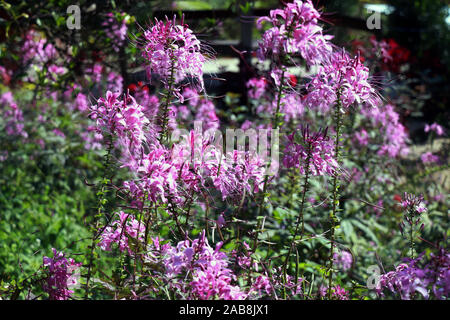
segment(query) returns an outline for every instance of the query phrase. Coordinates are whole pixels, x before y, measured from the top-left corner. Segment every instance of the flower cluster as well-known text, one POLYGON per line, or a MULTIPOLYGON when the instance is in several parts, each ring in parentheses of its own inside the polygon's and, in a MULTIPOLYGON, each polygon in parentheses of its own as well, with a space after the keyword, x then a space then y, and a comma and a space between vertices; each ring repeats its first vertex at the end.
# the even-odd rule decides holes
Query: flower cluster
POLYGON ((120 74, 113 71, 111 71, 107 73, 107 81, 106 86, 107 90, 115 92, 122 92, 123 88, 123 79, 121 75, 120 74))
POLYGON ((163 147, 154 147, 149 153, 143 154, 140 158, 127 161, 126 165, 139 176, 135 181, 131 180, 124 183, 124 187, 130 191, 134 199, 142 199, 147 194, 150 199, 154 202, 160 201, 167 202, 168 197, 173 198, 177 201, 178 189, 177 181, 179 174, 178 169, 170 159, 170 154, 168 150, 163 147))
POLYGON ((36 31, 32 30, 25 35, 25 41, 21 49, 24 54, 23 59, 25 63, 29 63, 33 62, 37 65, 41 67, 48 62, 54 60, 57 56, 57 51, 55 47, 45 39, 41 37, 36 31))
POLYGON ((257 294, 259 296, 263 296, 265 295, 270 296, 272 292, 273 288, 273 286, 270 280, 270 278, 264 275, 259 275, 254 281, 251 288, 250 292, 253 293, 257 294))
POLYGON ((288 168, 294 167, 296 168, 300 168, 300 173, 304 175, 307 171, 312 175, 333 175, 337 169, 338 165, 334 157, 334 148, 332 143, 327 136, 327 130, 316 132, 310 132, 308 128, 303 128, 299 139, 295 138, 299 136, 295 132, 287 136, 288 141, 285 150, 285 155, 283 159, 283 164, 288 168), (307 162, 309 162, 309 167, 305 167, 307 162))
MULTIPOLYGON (((108 91, 105 98, 98 99, 97 104, 91 107, 90 115, 96 122, 99 137, 87 138, 91 140, 101 138, 100 133, 106 132, 116 139, 122 150, 122 167, 128 167, 135 176, 135 180, 125 181, 124 186, 134 200, 139 202, 148 199, 155 203, 160 201, 165 203, 170 199, 175 203, 181 203, 191 191, 196 192, 207 188, 206 181, 211 181, 214 186, 222 192, 223 199, 242 193, 245 189, 248 194, 258 191, 263 180, 263 160, 256 156, 241 152, 225 155, 207 139, 203 137, 203 132, 191 132, 185 136, 181 143, 175 143, 170 150, 158 142, 159 133, 155 130, 154 117, 158 106, 147 94, 139 98, 148 106, 139 105, 134 98, 128 94, 121 100, 118 92, 113 93, 108 91)), ((197 99, 196 90, 184 91, 186 96, 193 95, 189 105, 195 110, 195 119, 207 124, 206 129, 216 129, 218 125, 218 119, 215 113, 214 105, 206 99, 197 99), (190 104, 197 102, 196 106, 190 104)), ((171 106, 171 115, 183 107, 171 106)), ((173 115, 169 124, 177 125, 173 115)), ((187 117, 192 113, 187 110, 187 117)))
POLYGON ((50 83, 58 80, 58 76, 65 74, 67 72, 67 68, 60 61, 56 60, 59 56, 56 47, 46 39, 38 32, 34 30, 29 30, 25 36, 25 41, 22 46, 20 51, 22 54, 22 61, 24 65, 33 65, 32 71, 27 73, 26 77, 27 81, 36 82, 39 78, 36 74, 43 71, 46 71, 46 76, 50 83))
POLYGON ((146 140, 144 127, 150 123, 148 119, 143 113, 144 109, 141 105, 137 104, 135 99, 129 95, 125 95, 123 100, 118 100, 119 94, 118 92, 114 93, 108 91, 105 98, 102 97, 98 99, 97 104, 91 107, 90 117, 96 121, 96 124, 99 131, 105 130, 112 135, 118 138, 123 145, 127 146, 132 150, 137 152, 141 151, 142 144, 146 140))
POLYGON ((408 136, 405 127, 400 122, 398 113, 394 109, 394 105, 388 104, 383 107, 367 109, 363 109, 362 114, 376 126, 381 126, 383 137, 383 141, 381 146, 377 153, 380 155, 387 155, 392 158, 402 155, 402 156, 408 154, 409 149, 406 143, 408 136))
POLYGON ((119 219, 113 221, 111 225, 106 227, 103 231, 100 237, 99 245, 102 250, 109 251, 111 250, 111 244, 116 243, 121 251, 127 250, 129 254, 133 254, 130 248, 129 239, 135 239, 135 241, 144 241, 144 236, 145 230, 144 223, 142 223, 136 219, 132 215, 124 213, 125 212, 121 211, 115 213, 119 219))
POLYGON ((372 43, 372 50, 373 54, 378 56, 381 58, 382 62, 386 64, 393 60, 393 58, 391 55, 390 46, 388 42, 384 39, 377 41, 376 37, 371 35, 370 40, 371 45, 372 43))
POLYGON ((432 253, 428 262, 422 268, 420 266, 424 259, 424 255, 416 259, 408 261, 397 266, 394 270, 380 276, 377 292, 383 296, 386 290, 399 295, 401 299, 408 300, 413 299, 415 295, 420 294, 424 299, 428 299, 434 296, 437 299, 448 299, 450 292, 450 254, 441 248, 437 254, 432 253))
POLYGON ((434 123, 430 125, 428 124, 426 124, 424 130, 426 132, 430 132, 430 131, 434 132, 439 136, 445 135, 444 134, 444 129, 439 124, 435 123, 434 123))
POLYGON ((212 128, 213 129, 218 129, 219 127, 220 122, 218 116, 217 116, 214 104, 209 100, 204 99, 200 99, 200 103, 196 113, 195 120, 198 121, 202 121, 204 129, 207 130, 212 128))
POLYGON ((177 26, 174 15, 174 20, 160 21, 156 19, 154 24, 147 30, 145 30, 143 35, 144 39, 143 50, 142 54, 149 64, 147 70, 149 74, 155 73, 161 76, 163 80, 167 80, 172 76, 176 82, 183 80, 185 77, 190 76, 198 79, 203 89, 203 73, 202 68, 206 58, 201 52, 200 42, 189 28, 182 24, 177 26))
MULTIPOLYGON (((401 222, 400 227, 401 232, 403 233, 405 226, 405 221, 410 227, 412 233, 415 226, 420 223, 421 219, 421 214, 427 211, 427 209, 424 204, 422 195, 416 196, 405 192, 401 202, 401 204, 405 211, 404 214, 404 221, 401 222)), ((419 229, 421 229, 425 226, 422 224, 419 229)), ((409 240, 412 241, 412 239, 409 240)))
POLYGON ((193 168, 199 178, 194 179, 188 175, 183 180, 187 182, 192 181, 205 181, 208 177, 212 182, 214 187, 220 191, 223 199, 240 195, 245 191, 249 194, 259 191, 264 178, 264 160, 256 154, 245 151, 235 150, 228 154, 224 154, 221 149, 210 143, 209 138, 204 136, 192 130, 189 135, 189 139, 177 145, 174 150, 175 160, 179 167, 183 167, 186 171, 193 168))
POLYGON ((333 299, 340 300, 349 300, 349 296, 348 298, 349 293, 343 288, 338 285, 337 285, 332 288, 332 295, 333 299))
POLYGON ((113 13, 108 13, 107 18, 102 24, 105 28, 106 34, 112 41, 112 46, 115 52, 119 52, 120 48, 123 46, 126 39, 128 29, 127 24, 126 14, 121 12, 120 17, 120 22, 115 18, 113 13))
POLYGON ((346 271, 350 269, 351 269, 353 262, 353 257, 351 253, 347 251, 342 251, 340 252, 334 252, 333 256, 334 264, 339 267, 342 271, 346 271))
POLYGON ((376 91, 369 81, 369 69, 363 65, 358 57, 351 58, 345 51, 337 51, 331 55, 327 61, 319 66, 317 73, 306 86, 308 93, 306 97, 306 102, 309 107, 318 109, 325 113, 337 102, 338 96, 342 106, 346 109, 355 104, 363 104, 374 108, 380 104, 380 99, 376 91))
POLYGON ((99 150, 102 148, 103 136, 103 135, 98 132, 95 126, 87 126, 85 131, 81 132, 81 137, 84 141, 85 143, 84 145, 85 149, 90 150, 99 150))
POLYGON ((149 253, 146 258, 149 262, 162 264, 164 268, 163 277, 164 281, 169 287, 176 288, 179 294, 185 298, 190 299, 199 299, 203 300, 212 299, 239 300, 245 299, 248 296, 236 285, 231 284, 236 280, 236 277, 230 268, 228 258, 225 253, 220 251, 222 243, 218 242, 214 249, 210 246, 203 230, 199 238, 192 241, 187 240, 179 242, 174 248, 169 243, 162 245, 159 238, 153 238, 153 242, 149 247, 149 253), (186 277, 191 280, 183 281, 186 277))
POLYGON ((13 97, 12 93, 9 91, 0 95, 0 104, 3 107, 0 109, 0 113, 5 122, 5 129, 7 134, 11 136, 22 136, 23 138, 27 138, 28 134, 25 130, 23 114, 22 110, 18 106, 13 97), (4 110, 3 106, 7 106, 4 110))
POLYGON ((76 271, 81 265, 81 263, 77 263, 72 259, 67 259, 63 252, 57 252, 57 250, 53 248, 53 258, 51 258, 44 256, 43 260, 43 264, 47 272, 48 273, 43 286, 43 290, 48 293, 51 300, 66 300, 70 298, 73 292, 69 287, 77 284, 76 276, 76 271))
POLYGON ((174 105, 171 106, 173 117, 173 121, 189 127, 191 122, 197 123, 201 122, 203 130, 206 131, 210 129, 218 129, 220 125, 220 120, 216 112, 215 106, 213 102, 201 96, 195 88, 191 87, 185 87, 182 92, 180 100, 181 104, 176 106, 174 105))
POLYGON ((265 92, 267 84, 267 80, 263 77, 259 78, 251 78, 246 84, 247 89, 248 87, 248 96, 253 99, 259 99, 265 92))
POLYGON ((310 65, 319 63, 331 53, 332 49, 331 45, 328 41, 333 37, 324 35, 322 28, 318 25, 318 21, 320 14, 314 7, 311 0, 303 1, 295 0, 291 3, 287 3, 283 9, 271 10, 269 17, 262 17, 257 20, 257 26, 261 28, 263 22, 269 22, 272 27, 265 31, 259 44, 259 48, 257 52, 258 57, 262 60, 266 58, 273 58, 276 60, 283 56, 290 54, 298 54, 310 65))
POLYGON ((359 145, 363 146, 367 146, 369 142, 369 137, 367 132, 365 129, 361 129, 361 130, 354 133, 354 137, 356 141, 357 141, 359 145))
POLYGON ((154 119, 156 119, 160 102, 157 96, 149 94, 149 87, 140 81, 136 84, 133 83, 128 86, 129 93, 136 99, 137 103, 144 107, 144 113, 149 120, 154 122, 154 119))
POLYGON ((216 188, 221 191, 223 200, 224 199, 231 196, 236 196, 238 197, 244 192, 251 194, 255 193, 261 190, 264 179, 265 170, 264 166, 265 166, 264 160, 256 154, 244 151, 234 150, 231 154, 227 154, 222 160, 223 162, 216 163, 212 168, 217 169, 217 174, 212 176, 213 182, 216 188))
POLYGON ((440 159, 439 156, 432 154, 434 153, 428 152, 426 152, 422 154, 420 158, 421 158, 421 160, 424 164, 433 163, 438 163, 440 159))
POLYGON ((405 192, 401 203, 403 208, 408 211, 418 212, 416 213, 420 214, 427 211, 426 207, 424 205, 423 201, 423 197, 422 195, 416 196, 405 192))
MULTIPOLYGON (((338 285, 331 287, 331 296, 333 300, 349 300, 349 294, 345 289, 338 285)), ((329 287, 323 286, 319 288, 319 296, 321 297, 325 297, 329 287)))
POLYGON ((159 201, 166 202, 169 198, 176 203, 182 203, 188 193, 199 192, 208 188, 208 182, 212 183, 215 188, 221 192, 223 199, 241 195, 244 191, 251 194, 260 190, 264 178, 265 168, 263 159, 255 154, 236 150, 229 154, 223 154, 222 150, 213 144, 210 137, 199 132, 192 130, 186 135, 182 135, 179 142, 174 144, 170 150, 163 146, 154 144, 150 146, 150 152, 137 154, 135 158, 129 156, 125 162, 127 167, 135 173, 137 178, 131 181, 124 182, 124 186, 135 199, 142 199, 146 194, 153 203, 159 201))
POLYGON ((93 65, 87 67, 85 71, 90 76, 92 81, 97 83, 101 81, 102 75, 103 70, 104 72, 104 68, 102 64, 98 63, 94 63, 93 65))
MULTIPOLYGON (((305 108, 299 95, 295 93, 288 93, 283 95, 280 99, 279 108, 279 112, 284 115, 284 121, 287 122, 297 119, 297 120, 303 115, 305 108)), ((266 113, 271 116, 276 112, 277 109, 278 99, 276 94, 272 102, 267 103, 259 105, 256 109, 257 113, 266 113)))

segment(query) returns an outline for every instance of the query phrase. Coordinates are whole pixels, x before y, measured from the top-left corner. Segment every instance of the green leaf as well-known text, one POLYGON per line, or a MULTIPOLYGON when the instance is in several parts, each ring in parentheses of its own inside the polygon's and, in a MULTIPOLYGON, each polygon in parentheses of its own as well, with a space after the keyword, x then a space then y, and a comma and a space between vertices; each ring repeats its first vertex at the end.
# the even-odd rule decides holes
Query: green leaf
POLYGON ((355 219, 351 219, 351 221, 353 224, 354 225, 362 231, 378 245, 379 245, 379 240, 370 228, 361 222, 355 219))
POLYGON ((211 10, 212 8, 210 4, 204 1, 181 1, 176 3, 177 9, 186 11, 205 10, 211 10))

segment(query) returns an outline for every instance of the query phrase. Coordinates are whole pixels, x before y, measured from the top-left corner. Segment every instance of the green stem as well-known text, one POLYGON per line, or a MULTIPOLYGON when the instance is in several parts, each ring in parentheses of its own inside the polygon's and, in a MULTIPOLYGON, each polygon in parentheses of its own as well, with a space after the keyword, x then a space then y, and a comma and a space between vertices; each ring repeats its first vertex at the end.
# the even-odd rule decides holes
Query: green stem
MULTIPOLYGON (((329 259, 328 282, 328 299, 331 299, 332 291, 333 267, 333 260, 335 236, 335 231, 337 219, 336 214, 339 204, 339 169, 337 169, 333 178, 333 198, 332 211, 330 215, 330 222, 331 226, 330 235, 330 252, 329 259)), ((338 91, 337 96, 337 101, 335 111, 336 130, 335 143, 335 155, 338 166, 340 162, 340 144, 339 146, 341 123, 341 110, 340 91, 338 91)))
POLYGON ((94 248, 95 248, 100 219, 102 215, 104 207, 107 201, 105 197, 106 191, 106 187, 109 182, 108 178, 109 170, 109 166, 111 161, 113 146, 113 140, 112 135, 108 135, 107 152, 105 156, 104 165, 104 172, 102 180, 100 183, 100 189, 97 193, 98 199, 97 208, 97 212, 94 217, 94 221, 92 231, 92 238, 91 245, 87 248, 90 249, 89 254, 85 287, 85 299, 88 299, 89 295, 89 282, 91 277, 92 269, 94 262, 94 248))
POLYGON ((285 72, 284 67, 280 78, 280 84, 278 92, 277 101, 276 113, 275 114, 274 122, 272 122, 272 127, 275 129, 277 129, 279 125, 279 117, 281 105, 281 98, 283 93, 284 79, 285 72))
POLYGON ((414 240, 414 233, 413 235, 414 230, 414 226, 413 219, 414 211, 412 210, 409 211, 410 217, 410 223, 411 221, 410 228, 410 251, 411 259, 414 259, 414 245, 415 247, 414 240))
MULTIPOLYGON (((283 69, 280 79, 280 85, 278 89, 277 105, 276 110, 275 117, 273 118, 272 125, 273 129, 277 129, 279 125, 279 113, 281 105, 281 97, 283 92, 284 80, 285 70, 283 69)), ((267 190, 268 178, 268 174, 266 174, 263 184, 263 191, 259 201, 258 212, 257 216, 261 216, 263 204, 264 204, 265 195, 267 190)), ((258 244, 259 232, 261 228, 261 219, 259 219, 257 225, 253 242, 252 250, 255 254, 258 244)), ((251 257, 250 266, 248 274, 248 282, 250 285, 250 280, 251 268, 253 264, 253 257, 251 257)), ((272 163, 272 159, 270 158, 267 168, 270 169, 272 163)))
POLYGON ((173 87, 175 81, 174 77, 175 67, 175 58, 176 57, 172 56, 171 61, 170 71, 170 75, 168 81, 168 85, 163 106, 161 113, 161 129, 162 127, 161 133, 160 142, 168 142, 168 118, 169 106, 171 99, 173 87))
MULTIPOLYGON (((307 157, 305 163, 306 172, 305 173, 305 178, 302 193, 302 199, 301 199, 299 215, 298 215, 295 229, 289 248, 289 250, 285 258, 282 270, 285 284, 287 280, 287 265, 291 255, 299 229, 301 223, 301 228, 300 239, 304 238, 303 237, 304 231, 304 216, 303 214, 304 210, 304 206, 306 198, 306 194, 309 186, 309 176, 310 172, 309 168, 311 159, 311 146, 312 145, 308 144, 307 157)), ((298 262, 297 260, 296 269, 298 272, 298 262)))
MULTIPOLYGON (((136 274, 137 266, 138 252, 141 248, 140 247, 140 243, 139 238, 140 240, 140 235, 141 225, 143 217, 143 215, 145 219, 145 213, 144 208, 145 204, 145 200, 147 197, 147 191, 144 196, 143 201, 142 208, 139 210, 138 227, 137 235, 135 245, 134 265, 133 268, 133 291, 136 291, 136 274)), ((146 247, 144 243, 144 248, 146 247)))

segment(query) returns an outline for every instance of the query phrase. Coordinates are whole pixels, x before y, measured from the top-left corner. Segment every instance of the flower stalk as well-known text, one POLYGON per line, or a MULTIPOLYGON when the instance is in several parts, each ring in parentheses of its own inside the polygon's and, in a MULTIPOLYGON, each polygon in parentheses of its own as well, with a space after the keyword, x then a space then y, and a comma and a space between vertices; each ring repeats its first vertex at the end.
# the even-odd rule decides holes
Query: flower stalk
MULTIPOLYGON (((290 244, 289 249, 284 261, 282 269, 285 284, 287 280, 287 267, 292 251, 292 249, 295 245, 295 241, 298 234, 300 225, 301 225, 300 241, 303 237, 304 231, 304 207, 306 198, 306 194, 309 187, 309 183, 310 171, 309 169, 311 160, 311 144, 307 143, 308 147, 307 148, 307 156, 305 162, 305 166, 306 170, 305 174, 301 200, 299 214, 297 218, 295 230, 290 244)), ((297 258, 296 269, 296 274, 298 274, 298 260, 297 258)))
POLYGON ((85 299, 88 299, 90 290, 89 284, 92 274, 92 269, 94 266, 94 249, 96 244, 96 240, 102 232, 99 232, 100 224, 100 220, 104 211, 104 208, 108 200, 106 199, 107 187, 110 181, 108 178, 109 174, 109 169, 111 162, 113 147, 113 137, 109 133, 107 141, 107 149, 106 154, 104 158, 104 172, 103 177, 98 186, 99 190, 96 194, 98 198, 97 207, 97 212, 94 219, 92 230, 92 238, 90 246, 88 246, 89 251, 88 256, 88 261, 86 278, 85 287, 85 299))
POLYGON ((168 142, 169 137, 168 128, 168 121, 169 115, 168 115, 171 98, 173 94, 173 87, 175 83, 175 65, 176 59, 174 55, 172 49, 171 56, 170 73, 167 82, 167 89, 163 105, 161 112, 161 129, 160 142, 168 142))
POLYGON ((405 193, 402 201, 402 205, 405 210, 404 219, 400 225, 400 229, 402 234, 405 227, 405 223, 409 225, 409 233, 407 236, 409 243, 410 258, 413 259, 415 258, 415 232, 420 230, 424 227, 424 223, 420 226, 419 230, 415 230, 417 225, 421 222, 421 214, 427 211, 426 207, 422 203, 423 199, 422 195, 417 196, 410 194, 405 193))
MULTIPOLYGON (((278 129, 280 120, 279 121, 279 117, 281 106, 281 97, 283 92, 285 71, 283 67, 280 79, 280 84, 278 89, 278 93, 276 109, 275 115, 272 119, 272 129, 278 129)), ((268 181, 268 174, 266 174, 264 179, 263 186, 263 191, 259 202, 257 218, 261 216, 262 210, 266 196, 268 181)), ((258 239, 261 227, 262 227, 262 219, 258 219, 253 241, 252 251, 255 252, 258 246, 258 239)), ((250 266, 248 274, 248 283, 250 283, 250 279, 251 267, 253 264, 253 257, 251 257, 250 262, 250 266)), ((270 169, 272 162, 270 158, 267 168, 267 170, 271 170, 270 169)))
MULTIPOLYGON (((332 184, 333 188, 332 195, 333 198, 332 203, 332 210, 329 219, 331 227, 330 230, 330 253, 328 261, 329 262, 328 273, 328 299, 331 299, 332 295, 333 263, 334 247, 336 223, 339 221, 336 215, 339 205, 339 170, 336 170, 334 175, 332 184)), ((340 161, 340 131, 342 123, 341 101, 340 94, 340 90, 338 90, 337 95, 337 102, 335 106, 335 128, 336 126, 335 143, 334 147, 335 149, 335 158, 339 167, 340 161)))

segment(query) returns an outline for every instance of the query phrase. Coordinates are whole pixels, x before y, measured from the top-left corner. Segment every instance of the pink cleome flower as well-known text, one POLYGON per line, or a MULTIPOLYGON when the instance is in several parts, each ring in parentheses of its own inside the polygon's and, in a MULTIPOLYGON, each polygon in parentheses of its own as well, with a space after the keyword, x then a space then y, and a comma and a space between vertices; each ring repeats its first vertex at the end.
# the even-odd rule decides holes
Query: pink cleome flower
POLYGON ((344 271, 345 271, 349 270, 352 266, 353 262, 353 257, 351 253, 347 251, 342 251, 338 252, 334 252, 333 259, 335 264, 344 271))
POLYGON ((127 250, 130 255, 134 253, 130 250, 129 238, 133 238, 140 241, 144 241, 144 234, 145 230, 144 223, 137 220, 133 215, 127 214, 121 211, 114 214, 120 218, 112 222, 111 226, 107 226, 101 235, 99 245, 103 249, 101 250, 110 251, 112 243, 116 243, 121 251, 127 250))
POLYGON ((264 93, 266 89, 267 81, 264 77, 260 77, 262 78, 251 78, 246 84, 247 89, 248 87, 248 96, 253 99, 259 99, 264 93))
POLYGON ((63 252, 57 252, 57 250, 53 248, 53 258, 51 258, 44 256, 43 260, 43 264, 47 272, 48 273, 43 286, 43 290, 48 293, 51 300, 66 300, 70 298, 73 293, 74 292, 67 287, 77 284, 76 275, 76 270, 83 264, 77 263, 72 259, 67 259, 63 252))
POLYGON ((430 125, 428 124, 426 124, 424 130, 426 132, 434 131, 438 136, 440 136, 444 135, 444 131, 443 127, 436 123, 434 123, 430 125))
POLYGON ((440 159, 439 156, 437 156, 433 154, 430 152, 426 152, 422 154, 420 158, 421 158, 421 160, 424 164, 433 163, 438 163, 440 159))
POLYGON ((172 74, 176 82, 182 81, 185 77, 190 76, 197 78, 203 89, 203 65, 206 60, 205 56, 201 52, 201 47, 200 42, 189 28, 184 25, 177 25, 175 21, 175 15, 172 21, 166 18, 166 22, 155 19, 155 22, 149 29, 144 31, 144 40, 142 54, 149 64, 147 70, 148 74, 156 73, 166 82, 172 74))
POLYGON ((289 54, 299 54, 310 66, 319 63, 332 52, 332 45, 328 42, 333 36, 323 35, 322 27, 317 24, 320 14, 314 7, 311 0, 303 1, 295 0, 291 3, 287 3, 283 9, 271 10, 269 17, 262 17, 257 20, 257 27, 261 28, 263 22, 268 22, 273 26, 265 31, 259 44, 259 48, 257 52, 258 57, 262 60, 272 57, 278 59, 289 54))
POLYGON ((407 144, 408 135, 404 126, 400 122, 399 115, 395 110, 394 105, 388 104, 378 108, 366 108, 361 110, 361 114, 372 122, 372 125, 379 126, 383 135, 383 142, 377 153, 380 155, 387 155, 392 158, 394 158, 400 155, 406 155, 409 151, 407 144))
POLYGON ((381 101, 376 91, 369 81, 369 69, 361 63, 358 57, 351 58, 345 51, 339 51, 332 54, 328 60, 319 66, 317 73, 306 87, 309 93, 306 98, 307 105, 312 108, 317 108, 323 112, 328 112, 332 106, 336 104, 338 97, 338 92, 340 92, 340 101, 344 109, 348 108, 355 104, 362 104, 371 107, 375 107, 379 105, 381 101))
POLYGON ((295 132, 287 136, 288 140, 285 150, 285 155, 283 159, 283 164, 288 168, 294 167, 296 168, 300 168, 300 173, 303 174, 308 170, 311 175, 333 175, 337 169, 338 165, 334 157, 334 146, 327 136, 326 130, 312 133, 309 132, 308 128, 302 129, 302 137, 300 138, 300 142, 295 141, 295 132), (309 168, 305 167, 308 155, 310 152, 310 159, 309 168))
POLYGON ((96 121, 97 128, 99 132, 106 131, 119 139, 121 143, 135 151, 140 151, 143 143, 147 140, 145 132, 145 126, 149 124, 149 120, 144 113, 144 109, 141 105, 137 104, 135 99, 129 95, 125 95, 123 100, 118 100, 119 94, 118 92, 113 93, 108 91, 105 98, 102 97, 97 100, 97 105, 91 106, 91 110, 90 117, 96 121))
POLYGON ((108 13, 106 16, 106 19, 102 24, 105 28, 106 35, 112 40, 112 46, 115 52, 119 52, 121 46, 123 46, 126 39, 128 27, 127 28, 126 13, 120 13, 120 21, 114 17, 114 13, 108 13))
POLYGON ((179 293, 188 299, 197 299, 206 300, 210 299, 241 300, 246 298, 247 294, 241 290, 239 286, 232 284, 236 279, 235 275, 229 267, 229 262, 226 253, 221 251, 222 244, 220 241, 213 249, 209 244, 204 230, 198 238, 192 241, 187 240, 179 242, 175 247, 168 243, 161 246, 159 237, 154 239, 146 258, 148 262, 159 262, 163 267, 164 281, 168 283, 170 287, 176 288, 179 293))

